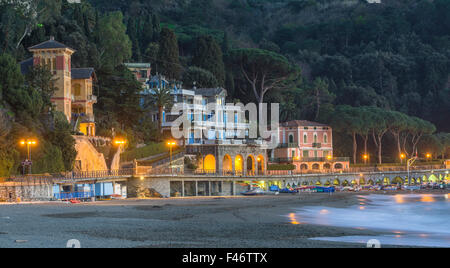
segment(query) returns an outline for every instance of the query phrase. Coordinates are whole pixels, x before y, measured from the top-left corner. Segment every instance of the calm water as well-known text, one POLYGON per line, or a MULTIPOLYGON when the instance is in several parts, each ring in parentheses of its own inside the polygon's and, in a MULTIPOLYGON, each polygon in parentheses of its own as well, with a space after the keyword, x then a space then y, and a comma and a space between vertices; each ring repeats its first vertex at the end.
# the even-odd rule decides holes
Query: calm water
POLYGON ((368 229, 390 233, 389 235, 375 236, 360 236, 330 237, 312 238, 318 240, 366 243, 371 239, 378 239, 382 244, 414 246, 425 246, 450 247, 450 195, 427 195, 397 195, 393 196, 381 195, 358 196, 359 200, 359 205, 346 208, 314 207, 305 207, 287 216, 292 224, 310 223, 313 224, 355 228, 360 229, 368 229))

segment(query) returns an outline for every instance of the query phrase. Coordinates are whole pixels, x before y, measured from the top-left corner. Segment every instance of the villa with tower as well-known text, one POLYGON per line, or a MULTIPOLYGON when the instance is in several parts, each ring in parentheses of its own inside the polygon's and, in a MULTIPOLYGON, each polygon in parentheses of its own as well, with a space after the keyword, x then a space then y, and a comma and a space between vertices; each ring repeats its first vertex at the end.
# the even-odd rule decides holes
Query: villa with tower
POLYGON ((53 37, 50 40, 33 46, 28 49, 34 56, 20 63, 22 73, 25 74, 34 66, 47 66, 54 76, 55 80, 55 86, 57 89, 51 99, 51 101, 57 111, 63 112, 68 121, 74 126, 74 130, 82 133, 86 136, 95 136, 95 122, 93 109, 93 105, 97 102, 97 98, 93 93, 93 83, 96 79, 95 73, 93 68, 71 68, 71 56, 77 51, 65 45, 55 41, 53 37))

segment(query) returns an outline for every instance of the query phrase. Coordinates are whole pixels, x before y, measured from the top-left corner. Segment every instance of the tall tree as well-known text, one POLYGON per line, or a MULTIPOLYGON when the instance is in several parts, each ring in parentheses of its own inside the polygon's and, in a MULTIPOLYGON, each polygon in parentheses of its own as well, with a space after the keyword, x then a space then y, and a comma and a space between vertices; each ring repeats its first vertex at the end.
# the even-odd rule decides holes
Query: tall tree
POLYGON ((6 101, 11 98, 10 94, 17 90, 17 88, 21 87, 24 81, 24 79, 21 73, 19 66, 16 61, 11 55, 7 54, 0 54, 0 104, 2 100, 6 101))
POLYGON ((368 110, 370 111, 371 115, 371 122, 373 122, 372 128, 371 131, 374 143, 377 148, 378 162, 380 164, 382 164, 382 151, 383 145, 382 147, 383 138, 389 129, 388 120, 388 112, 382 109, 375 107, 369 107, 368 110))
POLYGON ((150 109, 156 106, 158 110, 159 122, 159 128, 161 134, 163 131, 162 127, 163 119, 163 113, 165 108, 169 109, 169 107, 172 103, 171 89, 168 87, 158 87, 152 89, 150 94, 145 102, 145 108, 150 109))
POLYGON ((115 67, 123 63, 127 60, 131 58, 132 54, 132 44, 129 37, 126 33, 126 27, 123 22, 123 16, 121 12, 111 12, 100 18, 99 25, 99 31, 97 34, 99 37, 99 46, 101 61, 104 65, 115 67))
POLYGON ((192 65, 196 66, 209 71, 214 74, 220 86, 224 86, 225 80, 225 68, 223 60, 223 56, 222 51, 219 45, 212 36, 201 36, 197 38, 196 43, 195 49, 193 54, 192 65))
POLYGON ((345 105, 335 107, 335 112, 331 120, 331 124, 334 130, 340 132, 345 133, 351 136, 353 141, 353 163, 356 164, 357 162, 357 136, 360 131, 362 125, 362 121, 358 114, 357 110, 351 106, 345 105))
POLYGON ((157 58, 157 71, 170 79, 179 79, 181 74, 182 68, 179 59, 179 51, 177 39, 174 32, 168 28, 163 28, 161 31, 159 41, 159 46, 157 58))
POLYGON ((189 67, 183 74, 182 81, 184 86, 188 88, 192 88, 194 86, 194 82, 195 82, 195 86, 201 88, 214 88, 220 85, 219 84, 219 83, 214 75, 210 72, 201 68, 195 67, 189 67))
POLYGON ((329 104, 333 102, 335 96, 328 91, 329 84, 320 77, 316 78, 311 86, 309 86, 304 95, 305 103, 305 107, 313 107, 314 113, 314 119, 315 121, 319 120, 319 117, 321 110, 325 104, 329 104))
POLYGON ((389 127, 390 132, 394 137, 396 142, 397 150, 397 157, 401 155, 403 152, 402 153, 401 141, 402 137, 406 134, 410 120, 408 116, 402 113, 394 111, 390 111, 388 112, 387 113, 387 120, 389 127))
POLYGON ((428 134, 429 135, 435 132, 436 128, 433 124, 429 122, 416 117, 412 117, 411 120, 412 120, 410 129, 412 150, 411 155, 417 155, 418 153, 417 146, 420 140, 423 136, 428 134))
MULTIPOLYGON (((230 58, 233 64, 245 81, 247 81, 255 98, 258 103, 263 103, 266 93, 272 90, 280 90, 285 88, 287 82, 291 79, 298 78, 299 70, 293 67, 285 57, 274 52, 258 49, 249 48, 247 49, 238 49, 230 51, 230 58)), ((244 94, 249 94, 246 92, 241 92, 244 94)))

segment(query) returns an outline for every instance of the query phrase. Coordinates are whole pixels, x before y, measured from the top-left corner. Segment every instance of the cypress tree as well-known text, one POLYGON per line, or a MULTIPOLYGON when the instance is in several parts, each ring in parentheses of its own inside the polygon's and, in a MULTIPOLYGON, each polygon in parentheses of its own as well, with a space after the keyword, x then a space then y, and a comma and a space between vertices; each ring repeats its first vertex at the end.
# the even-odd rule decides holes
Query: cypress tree
POLYGON ((141 43, 141 47, 144 48, 148 47, 149 45, 153 40, 154 32, 153 33, 154 28, 151 15, 148 15, 145 19, 145 20, 142 26, 142 29, 140 29, 140 36, 142 36, 141 43))
POLYGON ((230 43, 229 39, 228 34, 227 32, 224 32, 224 35, 222 43, 222 51, 224 55, 227 55, 228 53, 231 49, 230 43))
POLYGON ((179 59, 179 50, 178 46, 177 39, 173 31, 167 28, 163 28, 161 31, 159 41, 159 48, 157 58, 157 71, 168 77, 170 79, 179 79, 182 70, 179 59))
POLYGON ((224 86, 225 80, 225 69, 223 61, 223 56, 222 51, 220 47, 213 37, 209 36, 202 36, 197 38, 196 45, 195 49, 193 54, 192 65, 202 68, 209 71, 214 74, 214 75, 218 81, 220 86, 224 86))
POLYGON ((158 15, 157 14, 153 14, 152 17, 153 36, 153 40, 151 41, 155 41, 159 40, 161 30, 160 25, 160 20, 158 15))

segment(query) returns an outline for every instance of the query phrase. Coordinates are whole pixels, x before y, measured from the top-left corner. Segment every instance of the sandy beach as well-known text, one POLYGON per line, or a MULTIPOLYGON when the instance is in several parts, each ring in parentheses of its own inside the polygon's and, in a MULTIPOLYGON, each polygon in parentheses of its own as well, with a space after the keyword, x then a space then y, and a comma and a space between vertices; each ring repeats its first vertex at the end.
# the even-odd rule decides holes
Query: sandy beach
MULTIPOLYGON (((68 239, 78 239, 83 247, 217 247, 243 248, 262 247, 278 248, 291 247, 299 248, 308 247, 362 247, 366 245, 309 240, 308 238, 316 237, 362 235, 378 235, 374 231, 303 224, 300 219, 292 219, 287 216, 303 206, 311 206, 344 207, 358 204, 357 195, 371 194, 367 193, 336 193, 332 194, 306 193, 291 195, 244 197, 221 197, 158 199, 138 200, 134 199, 78 204, 68 204, 59 202, 32 204, 0 204, 0 247, 65 247, 68 239)), ((435 194, 448 193, 448 191, 433 190, 435 194)))

